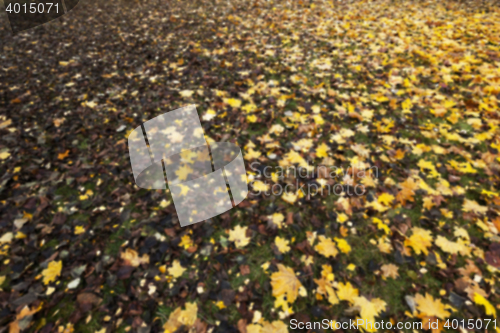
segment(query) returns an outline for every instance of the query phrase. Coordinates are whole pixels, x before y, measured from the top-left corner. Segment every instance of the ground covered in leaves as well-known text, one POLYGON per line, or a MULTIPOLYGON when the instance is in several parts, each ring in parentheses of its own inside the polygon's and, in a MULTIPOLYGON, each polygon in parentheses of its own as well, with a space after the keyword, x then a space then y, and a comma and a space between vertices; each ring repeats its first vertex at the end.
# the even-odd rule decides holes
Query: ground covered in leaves
POLYGON ((494 2, 416 1, 207 1, 118 1, 83 2, 76 11, 51 24, 1 40, 0 105, 0 332, 64 332, 287 332, 290 320, 319 321, 325 318, 339 322, 359 318, 376 321, 429 323, 429 319, 495 318, 500 299, 498 286, 500 263, 499 130, 500 66, 500 12, 494 2), (208 141, 233 141, 243 149, 251 194, 238 208, 208 221, 180 229, 169 193, 136 188, 128 159, 127 134, 143 122, 165 112, 193 102, 197 107, 208 141), (336 166, 336 173, 279 174, 279 167, 293 166, 297 170, 316 170, 319 165, 336 166), (289 185, 286 192, 271 192, 289 185), (334 187, 341 192, 322 191, 334 187))

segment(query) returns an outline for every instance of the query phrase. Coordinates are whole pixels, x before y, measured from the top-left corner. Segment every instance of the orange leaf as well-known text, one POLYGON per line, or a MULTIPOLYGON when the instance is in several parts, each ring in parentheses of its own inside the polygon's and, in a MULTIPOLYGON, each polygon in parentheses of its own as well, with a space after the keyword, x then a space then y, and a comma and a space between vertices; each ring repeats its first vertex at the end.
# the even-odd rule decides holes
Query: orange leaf
POLYGON ((65 159, 69 154, 69 152, 71 151, 67 150, 63 153, 59 153, 58 155, 58 159, 61 160, 65 159))

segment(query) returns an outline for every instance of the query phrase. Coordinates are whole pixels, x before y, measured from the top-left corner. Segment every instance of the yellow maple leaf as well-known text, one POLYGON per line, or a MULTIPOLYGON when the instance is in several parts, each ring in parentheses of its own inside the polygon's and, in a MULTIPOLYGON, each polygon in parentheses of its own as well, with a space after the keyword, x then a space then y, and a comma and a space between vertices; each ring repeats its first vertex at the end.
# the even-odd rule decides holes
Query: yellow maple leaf
POLYGON ((255 123, 258 119, 256 115, 254 114, 250 115, 249 114, 246 118, 249 123, 255 123))
POLYGON ((374 179, 371 175, 367 175, 367 176, 361 179, 361 183, 367 187, 376 187, 377 185, 378 179, 374 179))
POLYGON ((397 195, 397 199, 402 205, 406 204, 406 201, 414 201, 415 190, 419 189, 418 188, 418 184, 411 178, 409 178, 399 185, 401 185, 401 190, 397 195))
POLYGON ((191 191, 190 187, 182 184, 173 184, 169 186, 173 187, 171 188, 176 188, 176 189, 180 188, 179 196, 185 196, 191 191))
POLYGON ((274 213, 271 217, 271 219, 272 223, 276 225, 279 229, 281 229, 283 224, 284 219, 284 215, 281 213, 274 213))
POLYGON ((439 235, 436 239, 435 244, 444 252, 452 254, 456 254, 460 253, 462 255, 466 256, 470 256, 472 250, 469 246, 465 244, 463 240, 460 239, 456 242, 451 241, 444 237, 439 235))
POLYGON ((259 192, 265 192, 269 190, 269 185, 259 180, 255 181, 252 183, 253 187, 254 191, 259 192))
POLYGON ((382 277, 385 281, 388 277, 395 279, 399 276, 398 271, 399 268, 395 265, 391 263, 392 264, 386 264, 382 265, 380 269, 382 273, 382 277))
POLYGON ((224 98, 223 101, 227 104, 234 108, 238 108, 240 107, 242 103, 241 100, 233 98, 224 98))
POLYGON ((177 331, 181 326, 185 326, 185 328, 189 330, 195 323, 197 316, 198 308, 196 303, 185 303, 185 310, 182 310, 181 307, 175 309, 170 315, 168 321, 164 324, 163 329, 164 327, 164 333, 173 333, 177 331))
POLYGON ((486 315, 490 315, 496 318, 496 310, 494 306, 484 297, 478 293, 474 293, 474 300, 475 304, 484 306, 486 315))
POLYGON ((82 226, 76 226, 74 232, 75 235, 79 235, 80 234, 85 233, 85 228, 82 226))
POLYGON ((331 305, 335 305, 339 303, 339 300, 334 290, 330 285, 326 285, 325 288, 328 297, 328 301, 331 305))
POLYGON ((183 274, 186 270, 186 268, 182 267, 182 266, 179 261, 180 260, 174 260, 172 264, 172 267, 168 268, 168 272, 170 276, 171 275, 175 278, 177 278, 183 275, 183 274))
POLYGON ((473 212, 477 214, 484 214, 487 212, 488 208, 487 206, 482 206, 478 204, 475 200, 472 200, 464 199, 464 204, 462 210, 466 212, 473 212))
POLYGON ((234 241, 236 247, 238 248, 242 248, 246 246, 250 243, 251 238, 246 236, 246 234, 248 227, 242 227, 238 225, 234 229, 229 231, 229 241, 234 241))
POLYGON ((346 253, 346 254, 350 252, 351 251, 351 247, 350 246, 345 239, 339 238, 335 238, 335 240, 337 244, 338 248, 342 253, 346 253))
POLYGON ((367 207, 373 208, 375 210, 379 212, 384 212, 388 210, 389 208, 381 204, 377 201, 371 201, 373 202, 369 202, 366 206, 367 207))
POLYGON ((209 121, 213 119, 218 114, 212 109, 208 109, 206 113, 202 116, 202 119, 205 121, 209 121))
POLYGON ((165 208, 169 206, 171 202, 170 201, 169 199, 168 201, 164 199, 160 202, 159 207, 161 208, 165 208))
POLYGON ((328 151, 331 149, 324 143, 323 143, 319 145, 316 150, 316 157, 320 158, 327 157, 328 157, 328 151))
POLYGON ((449 163, 453 168, 461 173, 477 173, 477 170, 474 169, 469 162, 463 162, 463 163, 452 160, 449 163))
POLYGON ((315 115, 313 115, 312 118, 313 118, 315 123, 319 126, 323 125, 325 123, 324 119, 321 115, 317 114, 315 115))
POLYGON ((344 213, 341 213, 337 215, 337 222, 341 224, 342 224, 347 221, 349 220, 349 216, 344 213))
POLYGON ((259 158, 261 155, 261 153, 257 151, 256 152, 253 148, 249 148, 246 153, 245 152, 244 158, 248 160, 255 159, 259 158))
POLYGON ((141 258, 135 250, 128 248, 123 252, 122 252, 120 257, 124 260, 125 264, 125 265, 129 265, 135 267, 137 267, 142 264, 149 263, 149 257, 147 254, 143 254, 141 258))
POLYGON ((353 297, 353 302, 354 306, 358 306, 360 309, 360 315, 362 319, 365 319, 365 321, 370 321, 374 322, 375 317, 377 317, 381 312, 385 310, 386 304, 387 303, 377 297, 370 301, 365 296, 353 297))
POLYGON ((193 95, 194 91, 190 90, 183 90, 179 92, 180 95, 185 98, 189 98, 193 95))
POLYGON ((181 154, 180 152, 181 161, 184 163, 192 164, 194 163, 194 159, 198 157, 198 153, 195 152, 191 150, 189 150, 185 149, 187 150, 182 150, 181 154))
POLYGON ((48 263, 48 267, 42 271, 43 281, 45 285, 49 284, 51 282, 55 281, 58 276, 60 276, 62 268, 62 261, 52 261, 48 263))
POLYGON ((221 310, 225 308, 226 308, 226 307, 223 301, 219 301, 214 304, 221 310))
POLYGON ((340 300, 344 300, 350 302, 350 303, 354 303, 354 299, 359 295, 359 293, 358 289, 354 288, 349 281, 345 283, 339 282, 337 286, 337 296, 340 300))
POLYGON ((405 246, 409 246, 413 248, 413 249, 417 255, 423 252, 426 256, 428 253, 428 248, 432 246, 432 233, 428 230, 417 227, 412 228, 413 233, 410 237, 405 240, 405 246))
POLYGON ((323 235, 319 235, 318 238, 319 242, 314 248, 317 252, 326 257, 335 257, 338 253, 338 251, 335 244, 332 240, 332 239, 328 238, 323 235))
POLYGON ((283 254, 289 252, 291 248, 288 246, 290 242, 284 238, 277 236, 275 239, 275 244, 279 251, 283 254))
POLYGON ((433 209, 431 208, 435 206, 435 201, 433 197, 431 196, 427 196, 423 198, 423 207, 428 210, 433 209))
POLYGON ((248 113, 255 112, 253 111, 257 110, 257 106, 255 104, 251 103, 249 104, 247 104, 241 108, 243 110, 248 113))
POLYGON ((283 192, 282 199, 285 201, 291 204, 293 204, 297 199, 297 194, 290 192, 285 192, 284 194, 283 192))
POLYGON ((417 164, 423 173, 426 173, 428 169, 429 170, 432 177, 437 177, 440 175, 435 168, 434 164, 432 162, 423 160, 419 160, 418 164, 417 164))
POLYGON ((392 247, 392 246, 391 242, 390 242, 388 237, 382 237, 378 239, 376 244, 380 252, 390 254, 393 248, 392 247))
POLYGON ((450 312, 446 310, 445 305, 438 299, 434 299, 430 294, 426 293, 425 297, 418 293, 415 297, 415 301, 417 305, 417 309, 419 312, 427 317, 436 317, 442 319, 448 318, 450 316, 450 312))
POLYGON ((373 219, 373 223, 377 225, 377 227, 379 230, 383 230, 386 234, 391 234, 391 231, 388 225, 386 224, 381 220, 375 217, 373 219))
POLYGON ((10 152, 4 151, 0 153, 0 159, 2 160, 6 159, 10 156, 12 155, 9 153, 10 152))
POLYGON ((185 234, 185 235, 181 237, 181 242, 179 243, 179 247, 184 247, 182 248, 187 249, 193 246, 194 245, 193 241, 189 235, 190 234, 185 234))
POLYGON ((382 193, 382 194, 378 196, 378 202, 383 204, 386 206, 390 206, 390 204, 394 201, 395 197, 392 195, 388 193, 382 193))
POLYGON ((175 174, 178 176, 179 180, 183 181, 186 180, 188 175, 193 172, 193 168, 192 170, 188 165, 183 165, 177 170, 176 170, 175 174))
POLYGON ((286 296, 288 303, 293 304, 295 301, 299 293, 299 288, 303 287, 301 283, 296 276, 292 268, 287 267, 281 264, 278 264, 278 272, 273 273, 271 276, 272 296, 277 297, 286 296))

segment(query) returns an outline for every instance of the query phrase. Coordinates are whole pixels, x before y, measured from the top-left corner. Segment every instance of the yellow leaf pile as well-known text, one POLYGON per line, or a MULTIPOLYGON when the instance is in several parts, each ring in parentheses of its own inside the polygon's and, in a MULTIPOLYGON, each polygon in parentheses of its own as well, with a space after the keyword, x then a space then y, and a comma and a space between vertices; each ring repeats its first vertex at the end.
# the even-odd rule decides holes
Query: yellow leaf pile
POLYGON ((185 326, 188 330, 194 325, 197 318, 198 311, 198 307, 196 303, 185 303, 185 308, 183 311, 180 306, 174 310, 170 315, 168 321, 163 325, 164 333, 173 333, 177 331, 181 326, 185 326))

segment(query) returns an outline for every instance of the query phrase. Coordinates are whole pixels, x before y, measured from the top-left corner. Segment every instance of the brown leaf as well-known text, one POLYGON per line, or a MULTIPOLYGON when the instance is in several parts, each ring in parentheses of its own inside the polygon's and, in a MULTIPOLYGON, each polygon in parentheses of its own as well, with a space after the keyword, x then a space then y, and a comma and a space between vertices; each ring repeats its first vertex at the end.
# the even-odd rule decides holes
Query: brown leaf
POLYGON ((197 318, 194 324, 194 326, 196 333, 206 333, 207 329, 207 323, 203 322, 198 318, 197 318))
POLYGON ((492 252, 489 251, 485 253, 485 260, 488 264, 497 268, 500 268, 500 256, 492 252))
POLYGON ((266 226, 262 224, 261 223, 258 227, 258 229, 259 233, 263 235, 267 235, 266 226))
POLYGON ((187 252, 192 253, 196 252, 197 248, 197 246, 195 245, 190 247, 187 249, 187 252))
POLYGON ((240 272, 242 276, 250 274, 250 269, 249 265, 242 265, 238 268, 240 268, 240 272))
POLYGON ((83 292, 85 293, 80 293, 77 297, 77 302, 80 308, 83 312, 90 311, 92 308, 92 306, 96 306, 100 304, 102 300, 102 299, 95 295, 95 294, 87 292, 83 292))
POLYGON ((129 278, 135 267, 127 265, 125 266, 120 267, 116 275, 118 279, 125 279, 129 278))
POLYGON ((164 230, 167 235, 171 237, 176 237, 176 233, 174 228, 165 228, 164 230))
POLYGON ((41 198, 40 196, 40 204, 37 208, 34 215, 37 216, 46 208, 49 206, 50 200, 46 197, 42 196, 41 198))
POLYGON ((462 277, 454 281, 455 288, 460 292, 464 292, 465 290, 469 285, 471 281, 472 280, 468 277, 462 277))
POLYGON ((230 306, 233 301, 235 297, 235 291, 228 289, 223 289, 220 295, 223 302, 225 306, 230 306))
POLYGON ((477 274, 482 275, 482 273, 472 260, 468 259, 467 260, 467 264, 464 269, 463 267, 462 267, 458 269, 458 271, 460 274, 460 275, 469 277, 472 274, 477 274))
POLYGON ((246 326, 247 323, 245 319, 240 319, 237 324, 239 332, 242 333, 247 333, 246 326))
POLYGON ((56 213, 53 218, 51 224, 61 225, 65 223, 66 221, 66 215, 62 213, 56 213))
POLYGON ((306 133, 307 133, 315 129, 315 125, 313 124, 308 124, 306 125, 299 125, 298 129, 298 133, 300 134, 305 132, 306 133))

